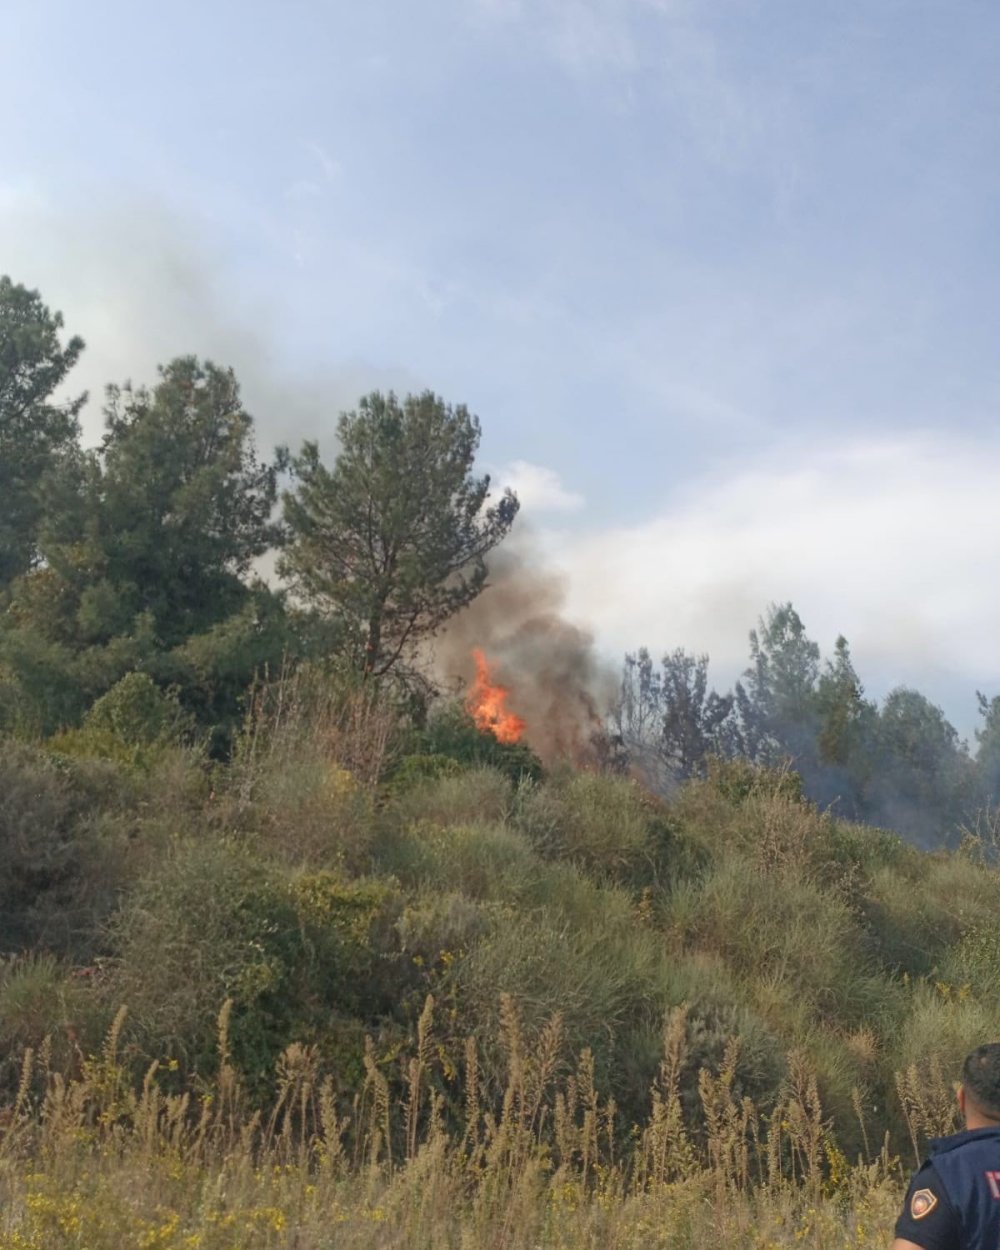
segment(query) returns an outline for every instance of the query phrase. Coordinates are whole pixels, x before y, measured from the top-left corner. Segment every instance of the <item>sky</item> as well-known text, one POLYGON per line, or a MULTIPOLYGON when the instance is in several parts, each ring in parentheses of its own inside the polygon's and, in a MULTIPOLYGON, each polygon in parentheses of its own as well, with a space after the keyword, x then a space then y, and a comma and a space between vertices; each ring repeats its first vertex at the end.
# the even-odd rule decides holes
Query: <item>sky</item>
POLYGON ((565 582, 565 610, 612 660, 639 646, 709 652, 715 683, 728 686, 747 662, 747 633, 770 602, 792 601, 825 654, 844 633, 871 695, 912 684, 939 702, 965 735, 975 730, 975 690, 1000 694, 1000 352, 1000 74, 1000 7, 992 0, 369 0, 179 0, 152 6, 129 0, 3 0, 0 15, 0 271, 38 290, 89 343, 74 382, 90 393, 84 433, 96 441, 107 381, 153 382, 156 363, 190 351, 236 368, 263 447, 315 437, 332 457, 336 416, 370 388, 431 389, 480 415, 482 467, 518 489, 535 550, 565 582))

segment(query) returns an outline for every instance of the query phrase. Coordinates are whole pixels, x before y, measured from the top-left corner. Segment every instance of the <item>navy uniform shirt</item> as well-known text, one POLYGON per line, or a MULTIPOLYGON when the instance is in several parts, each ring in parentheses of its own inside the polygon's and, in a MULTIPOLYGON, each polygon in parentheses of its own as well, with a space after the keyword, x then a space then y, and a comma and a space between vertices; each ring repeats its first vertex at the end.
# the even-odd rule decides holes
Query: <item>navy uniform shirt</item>
POLYGON ((902 1213, 896 1225, 895 1235, 927 1250, 996 1250, 1000 1245, 1000 1126, 966 1131, 931 1142, 931 1155, 911 1181, 902 1213))

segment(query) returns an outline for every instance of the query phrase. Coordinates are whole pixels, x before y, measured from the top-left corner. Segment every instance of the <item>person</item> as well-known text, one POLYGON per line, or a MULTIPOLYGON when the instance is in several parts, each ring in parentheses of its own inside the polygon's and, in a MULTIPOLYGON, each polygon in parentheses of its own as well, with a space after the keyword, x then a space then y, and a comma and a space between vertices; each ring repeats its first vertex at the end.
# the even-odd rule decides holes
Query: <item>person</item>
POLYGON ((930 1143, 930 1156, 911 1180, 902 1212, 896 1224, 892 1250, 995 1250, 1000 1245, 1000 1042, 979 1046, 965 1061, 957 1097, 966 1129, 930 1143))

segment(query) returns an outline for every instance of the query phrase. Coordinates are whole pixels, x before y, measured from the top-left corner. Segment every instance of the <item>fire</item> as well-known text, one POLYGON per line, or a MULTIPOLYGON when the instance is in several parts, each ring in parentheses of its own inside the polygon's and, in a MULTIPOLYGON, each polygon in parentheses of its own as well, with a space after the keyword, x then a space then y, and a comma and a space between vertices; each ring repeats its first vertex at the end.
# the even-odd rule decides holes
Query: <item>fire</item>
POLYGON ((518 742, 525 728, 525 720, 506 710, 507 689, 491 681, 489 664, 483 651, 477 648, 472 652, 476 667, 476 676, 467 698, 467 706, 478 729, 490 731, 501 743, 509 744, 518 742))

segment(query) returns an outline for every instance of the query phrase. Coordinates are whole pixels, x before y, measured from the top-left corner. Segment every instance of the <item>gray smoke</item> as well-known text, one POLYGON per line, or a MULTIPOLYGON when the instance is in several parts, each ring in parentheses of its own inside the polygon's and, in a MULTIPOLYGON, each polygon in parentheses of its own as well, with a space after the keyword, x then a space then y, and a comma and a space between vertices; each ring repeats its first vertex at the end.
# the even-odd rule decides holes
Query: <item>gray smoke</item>
POLYGON ((317 438, 326 457, 335 454, 334 431, 338 412, 355 406, 359 397, 370 389, 420 390, 424 383, 405 372, 338 356, 335 342, 328 361, 305 367, 279 348, 284 329, 281 300, 248 291, 207 227, 146 198, 124 196, 118 206, 70 212, 39 198, 27 195, 0 197, 0 272, 40 292, 46 303, 64 314, 66 334, 80 334, 87 347, 65 386, 68 394, 90 393, 82 419, 85 443, 95 445, 103 431, 102 405, 105 385, 130 380, 137 385, 155 385, 157 365, 189 353, 235 369, 248 411, 255 417, 257 447, 266 459, 275 443, 289 442, 296 451, 303 438, 317 438))
POLYGON ((489 563, 489 584, 479 597, 451 621, 434 643, 432 659, 434 670, 445 688, 457 692, 466 689, 474 673, 473 648, 480 647, 490 661, 492 676, 510 691, 508 707, 527 722, 524 739, 548 765, 567 759, 579 765, 596 764, 600 758, 605 719, 616 692, 617 676, 597 653, 591 633, 563 617, 564 589, 561 577, 542 566, 530 537, 522 531, 493 555, 489 563))

